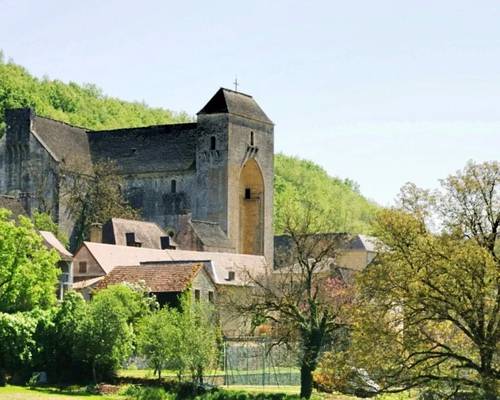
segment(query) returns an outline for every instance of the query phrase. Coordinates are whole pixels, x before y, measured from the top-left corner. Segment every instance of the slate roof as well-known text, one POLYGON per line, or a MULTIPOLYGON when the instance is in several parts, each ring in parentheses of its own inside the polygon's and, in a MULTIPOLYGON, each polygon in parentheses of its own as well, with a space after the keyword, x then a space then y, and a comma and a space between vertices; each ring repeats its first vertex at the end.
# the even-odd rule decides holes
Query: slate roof
POLYGON ((161 244, 160 237, 167 236, 167 233, 156 224, 157 223, 117 218, 113 218, 103 225, 103 243, 106 243, 126 246, 126 232, 134 232, 136 241, 141 243, 142 247, 154 249, 161 249, 161 244))
POLYGON ((196 276, 203 268, 202 263, 185 263, 183 264, 165 264, 151 265, 129 266, 117 266, 97 285, 96 289, 103 289, 110 285, 124 283, 122 282, 135 283, 144 282, 151 292, 155 293, 164 292, 183 292, 189 285, 196 276))
POLYGON ((121 172, 133 174, 149 172, 162 172, 191 170, 195 168, 196 137, 196 123, 185 123, 183 124, 175 124, 113 130, 89 132, 89 142, 93 160, 102 160, 111 159, 116 161, 121 172))
POLYGON ((350 242, 349 248, 355 250, 363 250, 371 252, 377 252, 381 244, 379 240, 372 236, 358 234, 350 242))
POLYGON ((39 231, 39 235, 40 234, 44 240, 45 244, 51 249, 55 249, 60 256, 62 260, 67 261, 72 261, 73 256, 64 246, 57 238, 52 232, 46 231, 39 231))
POLYGON ((32 127, 32 132, 51 155, 70 169, 77 170, 78 172, 91 173, 92 167, 87 132, 82 128, 72 126, 63 122, 57 121, 46 117, 34 116, 32 127))
MULTIPOLYGON (((108 274, 117 266, 136 266, 146 262, 169 262, 173 261, 182 262, 205 262, 208 268, 209 273, 216 284, 225 285, 243 285, 247 283, 248 279, 248 274, 255 276, 260 275, 266 272, 267 264, 264 256, 218 252, 208 252, 177 250, 163 250, 124 246, 115 245, 91 242, 84 242, 82 246, 85 246, 106 274, 108 274), (230 271, 235 272, 235 279, 231 281, 226 280, 230 271)), ((74 257, 77 258, 79 249, 74 257)))
POLYGON ((226 235, 218 223, 214 222, 202 221, 196 220, 192 220, 191 224, 196 234, 201 241, 205 246, 232 249, 233 247, 231 243, 226 235))
POLYGON ((21 201, 18 199, 12 196, 2 195, 0 195, 0 208, 4 208, 12 212, 12 217, 16 218, 20 215, 27 215, 26 211, 22 205, 21 201))
POLYGON ((227 113, 251 119, 269 124, 273 124, 273 123, 251 96, 243 93, 224 88, 220 88, 204 107, 198 112, 198 115, 209 114, 227 113))

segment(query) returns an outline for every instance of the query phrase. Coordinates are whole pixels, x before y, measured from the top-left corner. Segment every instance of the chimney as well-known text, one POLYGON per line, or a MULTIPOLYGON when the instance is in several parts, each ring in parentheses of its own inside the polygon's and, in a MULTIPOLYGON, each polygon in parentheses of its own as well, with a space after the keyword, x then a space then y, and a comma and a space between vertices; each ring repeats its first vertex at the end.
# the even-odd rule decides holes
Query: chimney
POLYGON ((169 249, 174 250, 176 249, 176 245, 170 236, 162 236, 161 235, 160 240, 161 249, 169 249))
POLYGON ((102 224, 98 223, 92 223, 90 227, 90 242, 101 243, 102 243, 102 224))

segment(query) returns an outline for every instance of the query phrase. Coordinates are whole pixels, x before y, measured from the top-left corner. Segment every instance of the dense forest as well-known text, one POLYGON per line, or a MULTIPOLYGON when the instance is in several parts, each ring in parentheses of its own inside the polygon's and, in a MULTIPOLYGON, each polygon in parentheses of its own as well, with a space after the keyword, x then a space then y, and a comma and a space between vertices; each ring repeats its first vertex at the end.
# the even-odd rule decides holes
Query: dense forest
MULTIPOLYGON (((183 112, 176 112, 165 109, 148 107, 145 103, 124 101, 104 95, 100 88, 90 84, 65 83, 47 78, 40 79, 32 75, 23 67, 11 62, 5 62, 0 51, 0 138, 5 127, 3 119, 5 108, 26 107, 33 107, 38 114, 90 129, 107 129, 191 121, 192 117, 183 112)), ((336 230, 363 233, 369 232, 370 221, 376 209, 376 205, 363 197, 354 182, 329 176, 325 170, 313 162, 280 154, 275 159, 275 230, 279 234, 284 216, 285 205, 295 204, 299 206, 312 200, 316 207, 333 220, 336 230)))

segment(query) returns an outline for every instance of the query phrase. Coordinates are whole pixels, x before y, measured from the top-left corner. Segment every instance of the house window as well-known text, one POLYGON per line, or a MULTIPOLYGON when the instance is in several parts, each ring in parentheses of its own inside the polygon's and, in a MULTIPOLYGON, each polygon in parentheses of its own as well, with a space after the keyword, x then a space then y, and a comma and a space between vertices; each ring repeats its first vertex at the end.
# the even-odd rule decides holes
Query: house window
POLYGON ((244 197, 246 199, 251 199, 251 189, 249 188, 245 188, 245 192, 244 197))
POLYGON ((214 293, 213 291, 209 291, 208 294, 208 298, 209 302, 213 303, 214 301, 214 293))
POLYGON ((86 261, 83 261, 79 262, 79 273, 87 273, 87 263, 86 261))
POLYGON ((198 290, 196 289, 194 293, 195 297, 195 300, 198 301, 200 300, 200 290, 198 290))
POLYGON ((254 133, 252 130, 250 133, 250 145, 253 146, 254 146, 254 133))
POLYGON ((210 141, 210 150, 215 150, 216 148, 216 138, 215 136, 211 136, 210 141))
POLYGON ((227 280, 230 281, 234 281, 235 279, 235 272, 233 271, 229 271, 228 273, 228 277, 227 280))
POLYGON ((171 193, 176 193, 176 180, 174 179, 175 180, 171 180, 171 193))

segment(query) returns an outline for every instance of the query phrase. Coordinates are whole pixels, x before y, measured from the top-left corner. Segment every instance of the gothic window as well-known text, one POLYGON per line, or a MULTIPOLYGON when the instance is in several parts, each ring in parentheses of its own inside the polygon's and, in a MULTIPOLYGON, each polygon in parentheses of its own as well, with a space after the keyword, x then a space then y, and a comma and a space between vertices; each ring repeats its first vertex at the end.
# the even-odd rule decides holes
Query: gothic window
POLYGON ((177 185, 176 186, 176 181, 174 178, 171 182, 171 193, 176 193, 177 185))
POLYGON ((252 130, 250 133, 250 145, 253 146, 254 146, 254 133, 252 130))
POLYGON ((210 141, 210 150, 215 150, 216 148, 216 138, 215 136, 211 136, 210 141))

